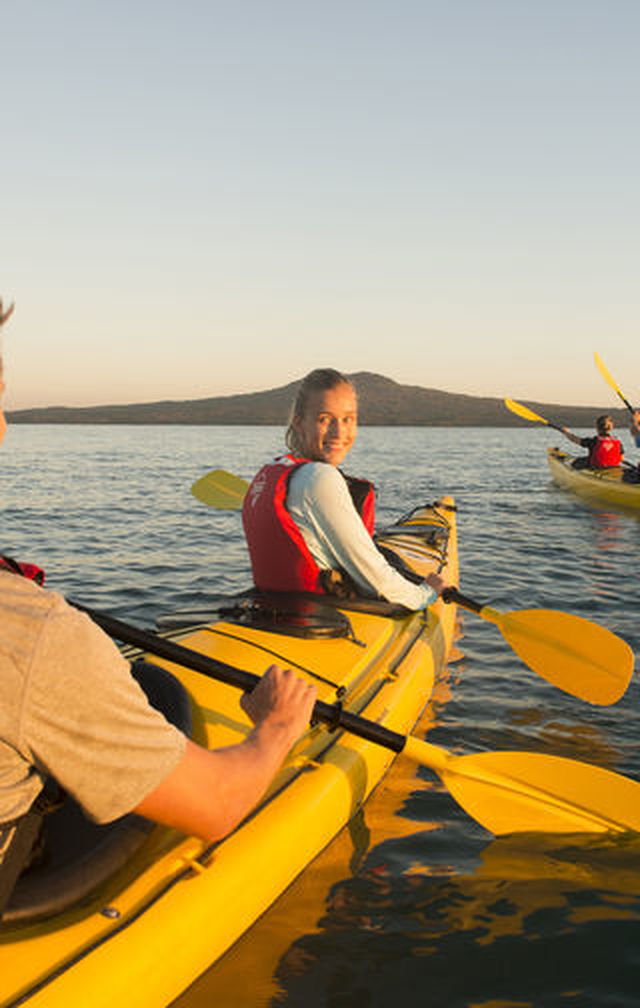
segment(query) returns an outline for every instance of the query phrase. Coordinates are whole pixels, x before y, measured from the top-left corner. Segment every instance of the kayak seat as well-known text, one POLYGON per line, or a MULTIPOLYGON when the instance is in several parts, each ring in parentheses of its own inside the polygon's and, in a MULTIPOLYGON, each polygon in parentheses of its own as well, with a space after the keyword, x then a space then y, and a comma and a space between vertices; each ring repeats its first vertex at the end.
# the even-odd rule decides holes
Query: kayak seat
MULTIPOLYGON (((42 853, 20 877, 3 916, 3 925, 29 923, 55 916, 70 907, 88 900, 96 890, 126 864, 144 843, 155 826, 152 822, 132 813, 104 825, 96 824, 87 818, 78 804, 71 796, 65 795, 63 802, 44 818, 42 853)), ((176 677, 164 669, 139 659, 131 665, 132 674, 144 691, 151 705, 162 712, 168 720, 190 737, 192 731, 191 704, 186 690, 176 677)))

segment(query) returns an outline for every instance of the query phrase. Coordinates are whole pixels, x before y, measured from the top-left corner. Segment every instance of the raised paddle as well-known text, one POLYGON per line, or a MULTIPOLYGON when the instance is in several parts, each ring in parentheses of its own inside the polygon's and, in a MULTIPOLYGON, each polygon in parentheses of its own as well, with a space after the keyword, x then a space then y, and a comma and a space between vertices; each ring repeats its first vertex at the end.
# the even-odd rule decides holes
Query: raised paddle
MULTIPOLYGON (((497 835, 518 832, 594 833, 640 831, 640 783, 595 766, 563 758, 523 752, 489 752, 459 756, 412 736, 403 736, 376 723, 344 710, 340 704, 332 705, 318 700, 313 711, 313 719, 343 730, 408 757, 436 772, 458 803, 485 828, 497 835)), ((150 632, 129 625, 74 602, 111 636, 171 662, 245 691, 252 690, 259 680, 258 676, 202 655, 150 632)))
MULTIPOLYGON (((452 587, 443 593, 443 601, 455 603, 497 626, 506 641, 529 667, 547 681, 571 695, 595 705, 613 704, 625 693, 633 671, 634 657, 629 645, 606 628, 578 616, 549 609, 527 609, 502 613, 463 595, 452 587)), ((222 470, 215 470, 198 480, 191 491, 200 484, 206 489, 206 502, 209 506, 228 508, 227 501, 239 501, 239 490, 248 486, 244 480, 222 470)))
POLYGON ((599 354, 595 351, 594 356, 596 365, 602 376, 609 386, 613 389, 630 412, 632 414, 636 411, 625 397, 615 382, 613 378, 604 364, 599 354))
MULTIPOLYGON (((557 430, 566 435, 566 429, 545 419, 521 404, 511 399, 505 398, 503 401, 509 410, 515 414, 525 419, 535 422, 539 422, 549 426, 557 430)), ((635 470, 637 467, 622 457, 620 464, 625 467, 630 468, 635 470)), ((633 412, 632 407, 627 403, 628 408, 633 412)))
POLYGON ((534 422, 538 422, 546 425, 563 433, 565 432, 563 427, 544 418, 525 406, 509 398, 503 400, 508 410, 524 419, 534 422))

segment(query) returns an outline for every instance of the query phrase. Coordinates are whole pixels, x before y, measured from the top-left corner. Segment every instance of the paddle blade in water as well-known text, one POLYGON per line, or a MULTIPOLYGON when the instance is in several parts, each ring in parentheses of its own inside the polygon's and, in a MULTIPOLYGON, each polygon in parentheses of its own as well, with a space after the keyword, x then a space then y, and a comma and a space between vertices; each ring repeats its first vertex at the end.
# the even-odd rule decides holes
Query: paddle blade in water
POLYGON ((575 615, 544 609, 530 609, 499 614, 495 621, 506 640, 523 661, 549 682, 574 696, 594 704, 605 705, 615 703, 626 691, 633 671, 634 655, 628 644, 604 627, 575 615))
POLYGON ((249 485, 245 480, 226 471, 217 469, 206 474, 195 482, 191 488, 191 492, 198 500, 207 505, 218 509, 235 510, 240 510, 249 485))
POLYGON ((518 832, 592 833, 640 831, 640 783, 595 766, 559 757, 519 752, 487 752, 450 758, 445 768, 437 771, 453 796, 469 814, 496 835, 518 832))

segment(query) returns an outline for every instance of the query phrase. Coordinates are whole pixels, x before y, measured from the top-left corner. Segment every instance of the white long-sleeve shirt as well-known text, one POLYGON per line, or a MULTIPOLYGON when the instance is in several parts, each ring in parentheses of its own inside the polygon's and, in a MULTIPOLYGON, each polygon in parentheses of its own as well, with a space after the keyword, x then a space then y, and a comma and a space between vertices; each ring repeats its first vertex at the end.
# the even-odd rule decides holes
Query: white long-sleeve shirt
POLYGON ((413 584, 391 567, 376 548, 353 503, 345 480, 335 466, 322 462, 310 462, 299 467, 289 481, 286 505, 315 561, 321 569, 341 569, 347 572, 360 589, 369 594, 378 595, 392 603, 402 605, 411 610, 423 609, 436 600, 436 592, 426 584, 413 584))

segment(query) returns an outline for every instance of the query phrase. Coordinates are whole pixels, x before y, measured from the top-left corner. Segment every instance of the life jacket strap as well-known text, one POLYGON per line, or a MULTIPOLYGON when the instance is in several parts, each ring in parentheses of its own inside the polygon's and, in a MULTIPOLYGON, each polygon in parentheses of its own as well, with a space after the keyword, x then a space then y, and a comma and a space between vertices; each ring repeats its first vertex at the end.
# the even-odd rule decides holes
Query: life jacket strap
POLYGON ((0 865, 0 921, 9 902, 18 879, 30 862, 39 837, 45 816, 59 806, 63 798, 64 792, 53 778, 47 778, 41 791, 27 812, 13 820, 0 824, 0 828, 7 829, 14 827, 14 832, 0 865))

